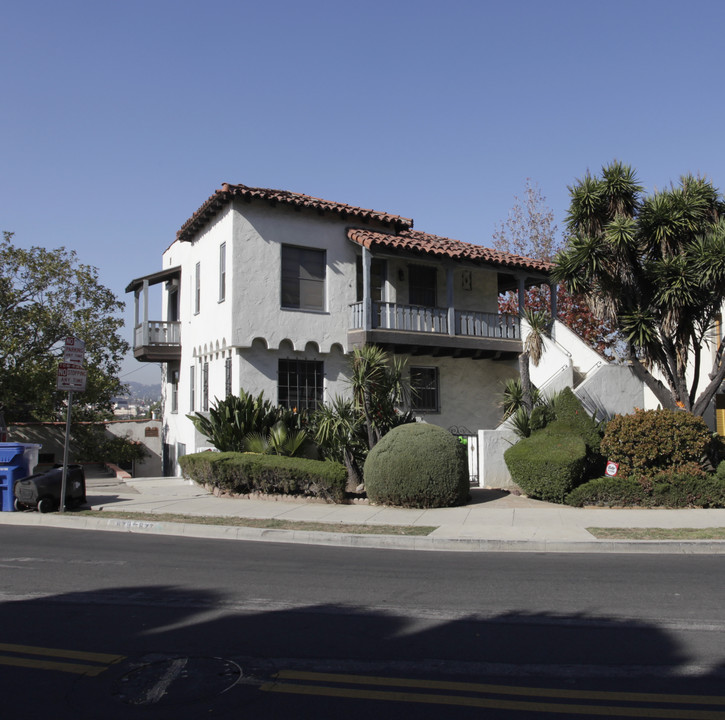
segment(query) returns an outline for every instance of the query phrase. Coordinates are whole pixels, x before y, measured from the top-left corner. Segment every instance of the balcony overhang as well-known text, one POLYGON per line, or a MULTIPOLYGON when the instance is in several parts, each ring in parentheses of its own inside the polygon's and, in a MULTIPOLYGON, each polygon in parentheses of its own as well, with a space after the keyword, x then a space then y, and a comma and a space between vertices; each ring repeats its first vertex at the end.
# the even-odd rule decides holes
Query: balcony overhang
POLYGON ((176 266, 164 270, 137 278, 131 281, 127 286, 125 290, 126 293, 132 292, 137 293, 142 290, 145 286, 150 286, 169 281, 179 280, 181 276, 181 266, 176 266))
POLYGON ((447 357, 501 360, 513 360, 523 351, 522 341, 515 339, 453 336, 442 334, 384 329, 375 329, 367 330, 357 329, 348 331, 348 347, 354 348, 369 344, 374 344, 396 354, 425 355, 436 357, 447 357))

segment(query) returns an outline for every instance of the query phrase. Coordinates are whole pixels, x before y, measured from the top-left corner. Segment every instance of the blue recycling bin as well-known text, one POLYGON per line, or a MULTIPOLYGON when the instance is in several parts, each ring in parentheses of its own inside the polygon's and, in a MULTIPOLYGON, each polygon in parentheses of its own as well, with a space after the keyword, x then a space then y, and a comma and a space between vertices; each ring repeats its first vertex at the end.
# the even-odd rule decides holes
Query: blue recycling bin
POLYGON ((30 474, 37 463, 39 444, 0 442, 0 511, 14 511, 14 486, 16 481, 30 474))

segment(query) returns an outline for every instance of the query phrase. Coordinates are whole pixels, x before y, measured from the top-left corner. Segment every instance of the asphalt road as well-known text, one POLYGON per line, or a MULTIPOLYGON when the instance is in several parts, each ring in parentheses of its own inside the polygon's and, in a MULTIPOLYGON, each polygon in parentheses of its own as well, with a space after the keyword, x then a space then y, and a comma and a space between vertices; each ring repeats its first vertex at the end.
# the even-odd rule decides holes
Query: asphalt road
POLYGON ((393 717, 405 712, 421 717, 679 717, 691 719, 725 717, 725 616, 722 556, 425 553, 249 543, 21 527, 0 527, 0 685, 3 717, 104 718, 293 717, 393 717))

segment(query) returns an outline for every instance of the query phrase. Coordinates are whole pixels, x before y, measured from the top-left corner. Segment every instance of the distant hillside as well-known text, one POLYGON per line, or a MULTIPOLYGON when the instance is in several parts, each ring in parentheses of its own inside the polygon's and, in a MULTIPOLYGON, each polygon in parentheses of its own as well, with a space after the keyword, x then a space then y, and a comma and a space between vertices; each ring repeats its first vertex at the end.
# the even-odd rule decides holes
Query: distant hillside
POLYGON ((161 399, 161 384, 156 384, 148 385, 132 381, 126 383, 129 389, 129 393, 128 398, 138 400, 145 400, 149 402, 154 402, 161 399))

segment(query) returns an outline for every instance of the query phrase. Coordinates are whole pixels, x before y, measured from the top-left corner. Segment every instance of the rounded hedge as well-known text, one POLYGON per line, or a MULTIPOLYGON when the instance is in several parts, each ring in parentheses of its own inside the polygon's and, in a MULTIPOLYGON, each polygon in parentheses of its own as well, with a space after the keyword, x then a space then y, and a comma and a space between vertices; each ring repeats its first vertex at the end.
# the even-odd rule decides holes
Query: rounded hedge
POLYGON ((411 423, 394 428, 381 439, 369 453, 364 466, 364 478, 367 497, 374 502, 405 507, 425 508, 446 507, 465 504, 469 496, 469 474, 465 447, 451 433, 440 427, 424 423, 411 423))

